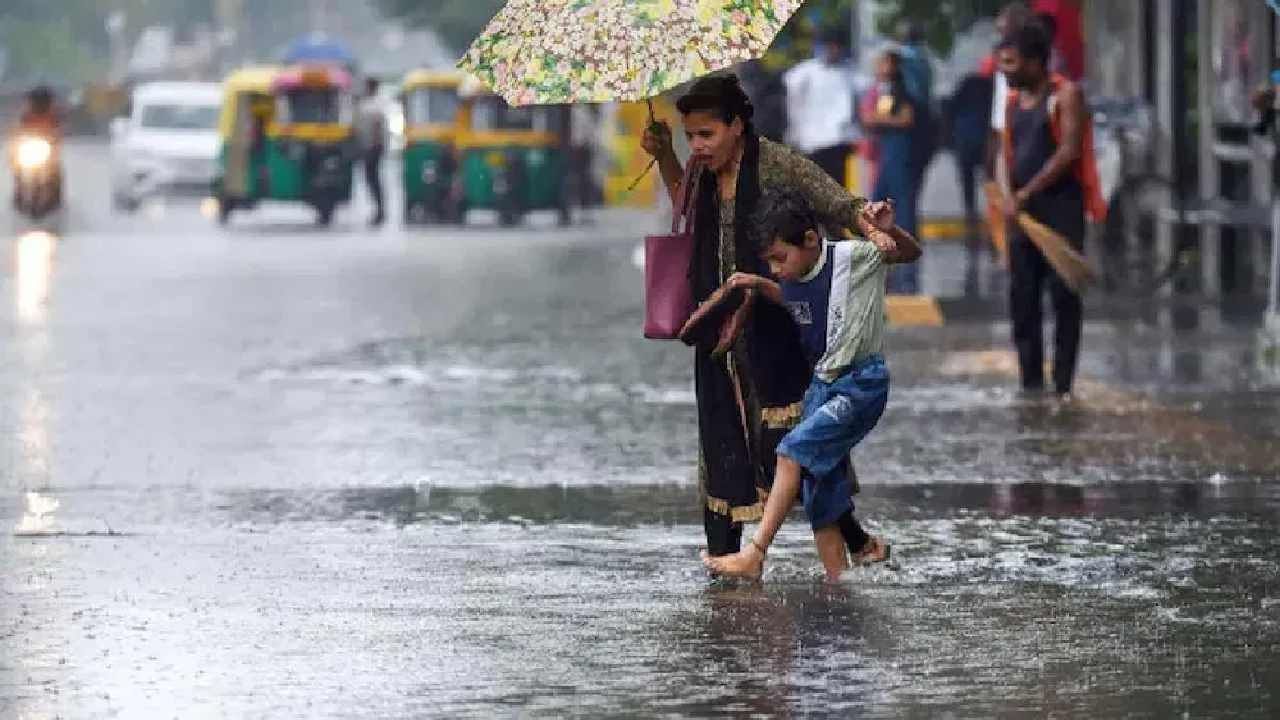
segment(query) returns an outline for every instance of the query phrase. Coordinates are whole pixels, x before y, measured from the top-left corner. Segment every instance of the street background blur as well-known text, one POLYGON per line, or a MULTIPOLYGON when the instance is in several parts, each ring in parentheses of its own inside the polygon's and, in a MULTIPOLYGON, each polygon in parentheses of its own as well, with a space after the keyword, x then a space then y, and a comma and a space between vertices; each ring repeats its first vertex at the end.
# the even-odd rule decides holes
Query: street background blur
MULTIPOLYGON (((497 0, 3 0, 0 4, 0 126, 10 127, 32 85, 52 86, 64 112, 65 208, 57 222, 35 222, 10 209, 11 172, 0 181, 0 717, 491 717, 495 716, 1276 717, 1280 712, 1280 327, 1275 288, 1275 137, 1258 132, 1250 95, 1280 62, 1278 18, 1263 0, 1053 0, 1035 4, 1076 16, 1104 183, 1120 221, 1091 229, 1087 251, 1101 278, 1087 296, 1078 382, 1071 402, 1021 395, 1007 312, 1008 274, 991 248, 981 196, 967 218, 955 141, 964 98, 988 81, 998 1, 892 0, 806 3, 763 60, 737 68, 754 97, 764 134, 794 143, 785 76, 836 42, 855 103, 873 89, 876 55, 916 40, 929 69, 937 149, 922 180, 920 294, 890 298, 886 346, 894 384, 885 418, 857 452, 859 518, 893 541, 894 562, 823 584, 803 521, 784 527, 762 586, 710 584, 696 556, 704 541, 694 468, 698 435, 689 349, 643 339, 643 235, 669 227, 670 215, 638 142, 648 114, 643 103, 516 112, 477 96, 472 116, 521 134, 520 156, 470 138, 478 208, 434 206, 422 187, 451 169, 419 147, 451 136, 416 119, 460 106, 446 72, 500 4, 497 0), (332 217, 296 201, 220 205, 207 178, 239 163, 244 186, 266 135, 278 169, 327 147, 322 136, 282 137, 267 119, 315 97, 290 91, 318 77, 333 104, 307 106, 349 133, 355 108, 380 107, 387 119, 386 224, 370 228, 371 200, 347 155, 322 156, 356 185, 332 217), (216 98, 265 93, 298 43, 351 56, 338 71, 287 76, 280 103, 218 111, 216 98), (539 207, 494 205, 484 193, 515 184, 498 171, 560 152, 575 160, 541 182, 539 207), (178 196, 150 191, 154 168, 183 174, 178 196), (135 113, 149 92, 158 105, 199 112, 135 113), (368 76, 384 81, 375 97, 355 100, 368 76)), ((853 126, 846 184, 866 194, 876 168, 853 126)), ((678 123, 670 97, 657 113, 678 123)))

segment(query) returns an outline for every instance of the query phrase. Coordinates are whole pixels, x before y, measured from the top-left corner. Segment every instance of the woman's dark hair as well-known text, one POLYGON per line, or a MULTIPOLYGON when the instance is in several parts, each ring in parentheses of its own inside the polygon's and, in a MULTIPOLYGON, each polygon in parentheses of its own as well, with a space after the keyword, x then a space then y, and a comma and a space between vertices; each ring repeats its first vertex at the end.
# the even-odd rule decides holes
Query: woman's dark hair
POLYGON ((677 101, 676 106, 679 112, 684 115, 700 111, 709 113, 728 124, 736 118, 741 119, 746 126, 750 127, 754 112, 754 108, 735 73, 726 72, 709 75, 694 82, 687 92, 677 101))
POLYGON ((894 99, 894 104, 891 112, 896 113, 901 110, 903 103, 908 102, 902 56, 899 51, 892 49, 887 49, 882 52, 882 56, 890 61, 893 68, 890 82, 890 92, 894 99))
POLYGON ((1039 61, 1044 67, 1048 66, 1051 49, 1051 42, 1045 30, 1039 23, 1031 22, 1013 31, 999 43, 998 49, 1014 49, 1024 60, 1039 61))
POLYGON ((806 233, 810 230, 821 233, 816 214, 806 196, 793 190, 781 190, 762 197, 761 207, 755 224, 758 228, 756 242, 758 249, 762 252, 768 249, 777 239, 796 246, 803 246, 806 233))

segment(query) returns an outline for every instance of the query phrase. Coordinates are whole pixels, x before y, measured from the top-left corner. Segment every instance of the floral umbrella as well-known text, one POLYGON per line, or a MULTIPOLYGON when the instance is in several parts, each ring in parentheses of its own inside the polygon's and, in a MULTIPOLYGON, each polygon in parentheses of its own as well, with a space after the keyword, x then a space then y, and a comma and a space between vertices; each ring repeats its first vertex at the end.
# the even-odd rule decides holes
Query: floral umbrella
POLYGON ((689 80, 762 55, 802 0, 509 0, 458 63, 514 105, 625 101, 648 99, 689 80))

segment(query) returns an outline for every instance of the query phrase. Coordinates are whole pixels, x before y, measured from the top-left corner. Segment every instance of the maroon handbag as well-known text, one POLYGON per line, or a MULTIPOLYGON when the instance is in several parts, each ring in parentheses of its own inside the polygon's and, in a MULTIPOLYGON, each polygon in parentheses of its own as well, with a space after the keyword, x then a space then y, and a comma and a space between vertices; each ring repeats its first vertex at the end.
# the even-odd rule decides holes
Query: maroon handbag
POLYGON ((691 159, 686 169, 675 199, 671 234, 645 236, 645 305, 644 336, 649 339, 670 340, 677 339, 682 328, 689 319, 694 309, 693 295, 689 276, 695 247, 694 226, 698 182, 702 167, 691 159))

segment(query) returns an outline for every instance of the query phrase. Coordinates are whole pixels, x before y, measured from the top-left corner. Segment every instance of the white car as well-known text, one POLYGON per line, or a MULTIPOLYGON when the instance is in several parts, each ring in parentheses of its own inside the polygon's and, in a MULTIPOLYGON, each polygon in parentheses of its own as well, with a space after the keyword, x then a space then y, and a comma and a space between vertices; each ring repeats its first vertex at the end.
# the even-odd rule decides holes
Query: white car
POLYGON ((208 197, 216 173, 220 146, 218 126, 222 95, 220 85, 212 83, 165 82, 140 85, 132 92, 130 116, 116 119, 111 126, 111 178, 113 207, 131 212, 146 198, 158 195, 180 195, 208 197))

